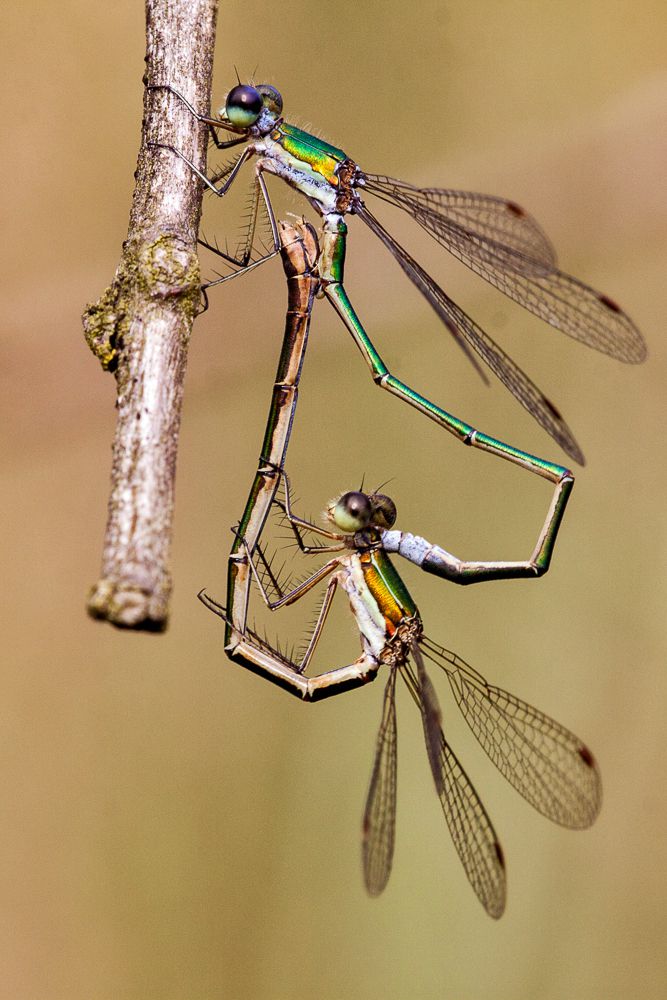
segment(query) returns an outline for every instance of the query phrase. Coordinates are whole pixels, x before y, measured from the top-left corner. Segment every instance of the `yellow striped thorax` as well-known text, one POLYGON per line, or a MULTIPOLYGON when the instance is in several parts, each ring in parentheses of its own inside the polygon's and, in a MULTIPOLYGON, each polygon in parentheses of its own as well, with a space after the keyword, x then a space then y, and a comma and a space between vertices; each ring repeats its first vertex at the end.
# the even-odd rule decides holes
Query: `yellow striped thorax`
POLYGON ((406 619, 411 618, 418 614, 418 610, 408 590, 386 553, 379 548, 358 553, 365 583, 384 618, 387 634, 390 638, 394 634, 398 626, 406 619))

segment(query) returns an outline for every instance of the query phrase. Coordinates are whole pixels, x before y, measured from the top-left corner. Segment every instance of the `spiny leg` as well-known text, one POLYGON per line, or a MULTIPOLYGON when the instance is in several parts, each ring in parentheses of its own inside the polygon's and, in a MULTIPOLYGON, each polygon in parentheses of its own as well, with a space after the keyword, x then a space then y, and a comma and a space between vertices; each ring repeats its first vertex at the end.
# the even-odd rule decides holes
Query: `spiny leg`
POLYGON ((234 164, 223 184, 219 187, 184 154, 176 146, 166 143, 149 142, 148 146, 152 148, 161 148, 169 150, 181 159, 204 184, 210 190, 218 197, 224 197, 236 178, 240 169, 249 157, 253 155, 254 151, 250 146, 242 152, 234 164))
MULTIPOLYGON (((219 197, 223 197, 227 192, 236 178, 241 167, 253 152, 251 149, 245 149, 230 169, 224 182, 220 187, 216 187, 215 183, 178 149, 171 144, 150 142, 148 147, 166 149, 178 156, 209 189, 219 197)), ((249 253, 247 252, 239 258, 229 255, 201 238, 198 242, 233 265, 237 266, 239 270, 230 275, 224 276, 202 285, 202 290, 204 297, 204 308, 200 311, 205 311, 208 305, 207 289, 213 285, 221 283, 249 270, 249 253)), ((280 248, 277 242, 273 251, 255 262, 255 266, 276 255, 280 248)), ((250 223, 250 228, 254 231, 256 208, 250 223)))
POLYGON ((209 115, 205 115, 197 112, 190 102, 178 91, 170 85, 164 84, 146 84, 146 90, 165 90, 177 97, 197 120, 207 126, 212 140, 218 149, 227 149, 247 141, 248 137, 244 134, 232 140, 222 142, 218 137, 216 129, 221 128, 227 131, 236 132, 236 128, 229 123, 209 115))
POLYGON ((338 565, 338 559, 331 559, 295 587, 280 596, 278 600, 272 601, 267 593, 255 563, 255 557, 245 542, 242 542, 246 558, 254 579, 257 584, 264 602, 269 610, 275 611, 282 607, 291 605, 302 598, 320 582, 336 569, 338 565))
POLYGON ((291 505, 291 487, 289 479, 285 471, 280 468, 279 473, 283 480, 285 496, 284 502, 275 497, 273 503, 282 511, 288 522, 301 551, 306 554, 315 554, 345 550, 346 546, 342 536, 338 533, 333 532, 326 529, 294 514, 291 505), (308 531, 326 538, 334 540, 338 543, 330 546, 307 546, 303 540, 301 530, 308 531))
MULTIPOLYGON (((277 255, 281 249, 278 226, 261 169, 257 169, 253 189, 251 208, 249 216, 245 239, 245 249, 242 255, 236 258, 222 252, 217 247, 199 240, 203 245, 239 268, 235 273, 220 276, 204 284, 203 289, 205 295, 207 289, 223 283, 241 274, 245 274, 277 255), (257 260, 251 261, 255 233, 259 206, 259 197, 261 193, 270 226, 273 248, 260 256, 257 260)), ((263 240, 265 250, 267 245, 263 240)))
MULTIPOLYGON (((271 243, 272 249, 262 256, 254 265, 270 258, 280 251, 281 244, 278 226, 263 175, 261 169, 256 168, 251 194, 243 243, 243 253, 233 256, 221 251, 217 245, 213 245, 203 240, 198 241, 212 251, 240 268, 247 268, 251 261, 256 232, 260 201, 261 196, 271 232, 271 243)), ((216 184, 219 180, 229 176, 234 170, 236 164, 232 163, 210 178, 211 183, 216 184)), ((206 287, 210 287, 230 277, 221 275, 219 278, 207 283, 206 287)), ((264 248, 266 244, 263 240, 264 248)))
MULTIPOLYGON (((232 255, 228 252, 221 249, 217 242, 211 243, 204 238, 200 237, 198 243, 227 262, 241 269, 246 269, 251 259, 258 207, 258 188, 255 180, 251 195, 251 206, 244 232, 242 244, 244 248, 243 253, 232 255)), ((238 161, 238 156, 209 178, 210 182, 215 185, 229 177, 234 170, 238 161)), ((229 278, 229 275, 219 275, 220 278, 229 278)), ((210 283, 206 283, 204 287, 209 287, 210 283)))
MULTIPOLYGON (((254 556, 250 557, 246 547, 246 554, 253 578, 258 585, 264 601, 272 611, 295 602, 304 596, 324 577, 320 574, 314 574, 315 578, 304 582, 306 586, 301 585, 288 593, 283 592, 280 583, 274 576, 271 566, 264 556, 260 546, 256 544, 254 556), (267 574, 273 588, 280 596, 279 601, 270 601, 261 578, 263 574, 267 574), (257 566, 256 559, 261 561, 261 568, 257 566)), ((335 575, 329 582, 303 654, 298 662, 290 660, 294 670, 300 674, 304 674, 314 654, 324 628, 337 586, 337 580, 335 575)))
MULTIPOLYGON (((258 170, 255 179, 250 213, 245 240, 245 249, 241 257, 236 257, 221 250, 218 246, 200 238, 198 243, 239 269, 230 274, 221 276, 202 285, 203 307, 199 312, 205 312, 209 304, 207 290, 211 287, 223 283, 248 272, 276 255, 280 252, 280 242, 277 224, 264 179, 258 170), (255 232, 260 192, 268 215, 274 247, 251 264, 252 246, 255 232)), ((148 147, 168 149, 185 162, 199 179, 218 197, 223 197, 232 185, 244 163, 253 153, 252 148, 246 148, 234 163, 211 178, 204 173, 178 149, 170 144, 150 142, 148 147), (216 186, 216 181, 221 178, 226 178, 220 187, 216 186)))
POLYGON ((244 625, 243 629, 238 628, 231 619, 229 610, 215 600, 203 590, 198 594, 199 600, 211 611, 224 621, 226 628, 226 636, 225 651, 229 658, 239 663, 247 669, 304 700, 308 699, 308 679, 298 672, 296 665, 251 629, 244 625))
MULTIPOLYGON (((202 592, 199 596, 203 603, 221 617, 230 628, 230 637, 225 647, 228 656, 255 672, 306 701, 320 700, 366 684, 375 679, 379 664, 374 658, 364 653, 353 663, 327 671, 314 677, 306 678, 302 672, 307 665, 321 636, 333 595, 335 580, 331 580, 328 588, 310 641, 301 666, 280 654, 248 628, 240 630, 233 625, 226 610, 202 592)), ((279 600, 272 602, 266 592, 247 546, 245 550, 252 574, 258 585, 263 599, 268 607, 273 610, 296 602, 337 567, 338 561, 332 560, 279 600)))
POLYGON ((333 599, 337 586, 337 580, 335 577, 329 581, 321 607, 302 658, 298 666, 299 673, 305 673, 308 667, 322 634, 323 629, 330 610, 333 599))

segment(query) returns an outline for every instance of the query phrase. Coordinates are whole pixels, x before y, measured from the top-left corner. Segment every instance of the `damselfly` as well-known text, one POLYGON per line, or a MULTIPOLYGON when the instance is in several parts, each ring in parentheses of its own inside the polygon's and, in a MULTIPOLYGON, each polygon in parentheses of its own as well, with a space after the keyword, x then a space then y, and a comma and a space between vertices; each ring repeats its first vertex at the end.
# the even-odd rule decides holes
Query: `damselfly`
MULTIPOLYGON (((530 560, 512 562, 465 562, 418 536, 395 530, 396 509, 392 499, 380 493, 347 492, 329 506, 327 513, 333 530, 324 529, 293 514, 286 477, 284 500, 277 501, 303 553, 332 556, 295 588, 283 590, 257 545, 253 554, 243 538, 236 557, 247 564, 269 609, 275 610, 293 604, 328 579, 320 610, 303 656, 297 661, 280 652, 250 628, 232 628, 226 651, 230 657, 302 698, 313 701, 374 680, 381 668, 388 671, 381 722, 363 821, 363 858, 365 883, 370 894, 377 895, 385 888, 391 870, 394 844, 397 772, 396 676, 400 674, 421 714, 427 753, 435 785, 454 844, 471 885, 490 916, 498 918, 505 907, 506 880, 503 856, 495 830, 472 784, 443 733, 440 707, 424 664, 425 658, 445 671, 458 706, 480 744, 501 773, 540 813, 569 828, 585 828, 594 821, 601 803, 600 775, 591 752, 573 733, 529 704, 488 682, 457 655, 426 638, 418 609, 388 555, 396 552, 431 573, 462 584, 494 579, 540 576, 547 568, 560 517, 548 518, 530 560), (338 587, 345 591, 359 631, 362 651, 357 661, 310 678, 306 675, 338 587), (306 544, 307 532, 326 539, 327 543, 306 544), (266 581, 278 592, 270 596, 266 581)), ((228 611, 202 591, 199 598, 230 626, 228 611)), ((560 503, 564 505, 569 488, 561 487, 560 503)))
MULTIPOLYGON (((219 117, 199 113, 178 91, 167 85, 153 85, 148 89, 165 89, 173 93, 198 120, 208 126, 215 146, 221 150, 246 143, 238 158, 210 178, 173 146, 164 146, 179 156, 216 195, 224 197, 247 159, 256 156, 253 193, 247 233, 240 253, 234 256, 203 240, 204 245, 244 271, 279 252, 279 234, 264 175, 273 173, 301 193, 322 218, 318 270, 322 290, 337 311, 368 364, 375 382, 452 431, 451 416, 392 374, 368 336, 347 295, 343 284, 347 229, 345 215, 357 216, 373 231, 425 298, 472 362, 476 353, 572 459, 583 464, 582 451, 558 410, 515 363, 449 296, 387 231, 367 206, 361 194, 368 193, 405 211, 442 246, 487 281, 540 318, 587 345, 624 362, 637 363, 646 357, 645 343, 635 325, 613 300, 557 269, 554 248, 536 222, 516 202, 492 196, 435 188, 421 189, 386 176, 365 172, 342 150, 286 122, 282 114, 283 102, 280 93, 272 85, 238 85, 230 91, 219 117), (265 205, 272 231, 273 250, 254 261, 252 257, 260 200, 265 205), (218 135, 219 128, 237 135, 224 142, 218 135)), ((458 436, 466 441, 467 425, 461 422, 458 436)), ((209 283, 205 288, 234 276, 237 272, 209 283)))

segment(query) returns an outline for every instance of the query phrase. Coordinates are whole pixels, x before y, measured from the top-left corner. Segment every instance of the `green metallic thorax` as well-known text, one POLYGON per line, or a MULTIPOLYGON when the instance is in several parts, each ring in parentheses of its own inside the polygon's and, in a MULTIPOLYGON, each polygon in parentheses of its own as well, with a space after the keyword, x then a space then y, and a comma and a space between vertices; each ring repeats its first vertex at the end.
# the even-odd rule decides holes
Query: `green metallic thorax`
POLYGON ((343 150, 339 149, 296 127, 283 122, 271 133, 270 138, 279 145, 296 160, 306 164, 312 169, 323 176, 331 185, 338 186, 338 180, 336 173, 337 166, 349 159, 343 150))
POLYGON ((403 581, 386 553, 380 549, 360 553, 360 560, 365 583, 384 618, 388 635, 392 635, 401 622, 418 614, 417 608, 403 581))

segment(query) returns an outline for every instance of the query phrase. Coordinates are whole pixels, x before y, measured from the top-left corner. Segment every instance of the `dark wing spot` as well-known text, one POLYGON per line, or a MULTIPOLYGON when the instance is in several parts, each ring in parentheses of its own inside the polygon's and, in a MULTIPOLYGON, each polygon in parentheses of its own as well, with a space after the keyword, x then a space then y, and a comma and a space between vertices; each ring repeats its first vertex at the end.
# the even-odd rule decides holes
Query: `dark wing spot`
POLYGON ((516 216, 521 217, 525 216, 526 214, 522 207, 516 203, 512 201, 507 201, 506 204, 508 211, 516 216))
POLYGON ((616 302, 604 294, 600 294, 598 297, 600 302, 609 309, 613 312, 618 313, 623 312, 616 302))
POLYGON ((587 766, 591 768, 595 767, 595 760, 593 755, 586 745, 582 745, 579 749, 579 754, 582 759, 587 766))
POLYGON ((505 871, 505 863, 504 854, 500 843, 496 840, 494 844, 495 851, 500 867, 505 871))
POLYGON ((543 395, 542 398, 544 404, 550 411, 554 416, 557 420, 562 420, 562 416, 560 412, 557 408, 547 397, 543 395))

